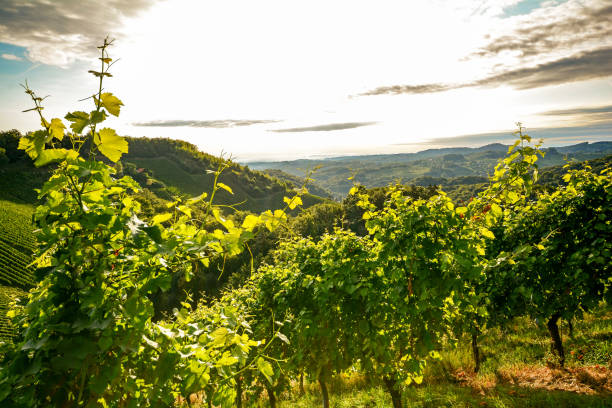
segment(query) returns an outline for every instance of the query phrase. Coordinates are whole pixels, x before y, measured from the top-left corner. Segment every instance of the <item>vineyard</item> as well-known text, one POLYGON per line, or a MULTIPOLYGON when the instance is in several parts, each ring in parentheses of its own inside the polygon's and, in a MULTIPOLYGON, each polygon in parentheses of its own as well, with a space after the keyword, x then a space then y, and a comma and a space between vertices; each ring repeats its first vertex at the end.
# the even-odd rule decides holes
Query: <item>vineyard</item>
MULTIPOLYGON (((190 198, 176 196, 151 217, 140 218, 141 204, 135 198, 142 187, 130 176, 118 176, 119 160, 130 151, 128 140, 100 124, 110 115, 119 116, 124 103, 102 86, 114 61, 108 55, 109 40, 100 46, 99 71, 89 71, 100 82, 89 112, 77 111, 49 120, 43 116, 43 98, 24 85, 43 128, 20 137, 19 146, 38 166, 53 165, 55 169, 40 190, 41 203, 33 215, 27 207, 3 203, 3 244, 7 283, 25 285, 33 282, 31 273, 18 272, 29 263, 33 243, 29 219, 36 225, 36 286, 6 315, 11 319, 13 339, 0 347, 0 403, 9 406, 157 407, 178 406, 236 407, 251 406, 298 406, 316 392, 316 405, 330 408, 343 385, 361 381, 377 395, 352 405, 404 407, 419 398, 418 406, 469 406, 477 405, 520 406, 525 397, 506 387, 529 383, 534 359, 554 374, 556 383, 580 381, 582 391, 592 394, 591 406, 604 406, 609 396, 612 286, 612 169, 568 168, 558 186, 540 189, 538 162, 545 154, 518 123, 516 141, 499 161, 482 191, 466 202, 455 202, 441 190, 394 185, 374 191, 353 184, 345 201, 359 219, 331 221, 331 228, 313 228, 337 208, 320 207, 304 222, 313 233, 291 231, 288 213, 303 206, 306 190, 286 191, 280 208, 233 217, 234 207, 214 201, 219 192, 231 197, 235 192, 219 178, 233 163, 220 160, 216 169, 208 171, 212 189, 190 198), (179 281, 189 282, 205 268, 218 263, 221 276, 227 263, 244 253, 250 253, 250 272, 240 284, 225 287, 221 295, 194 302, 189 292, 172 312, 156 316, 156 299, 179 281), (285 232, 271 252, 255 263, 252 250, 263 233, 285 232), (465 385, 486 398, 463 396, 469 403, 461 405, 449 393, 465 394, 465 385), (297 389, 304 400, 292 399, 297 389)), ((584 406, 585 401, 574 394, 561 400, 567 406, 584 406)), ((532 407, 554 403, 547 394, 532 400, 532 407)))
POLYGON ((31 206, 24 204, 18 204, 8 201, 0 200, 0 280, 4 285, 15 286, 26 288, 33 284, 33 270, 27 266, 32 262, 32 252, 34 249, 34 237, 32 232, 33 228, 31 223, 33 210, 31 206))
POLYGON ((14 301, 18 298, 23 298, 27 293, 14 287, 0 286, 0 341, 9 341, 13 337, 15 333, 14 329, 6 318, 6 313, 10 310, 11 304, 14 301))

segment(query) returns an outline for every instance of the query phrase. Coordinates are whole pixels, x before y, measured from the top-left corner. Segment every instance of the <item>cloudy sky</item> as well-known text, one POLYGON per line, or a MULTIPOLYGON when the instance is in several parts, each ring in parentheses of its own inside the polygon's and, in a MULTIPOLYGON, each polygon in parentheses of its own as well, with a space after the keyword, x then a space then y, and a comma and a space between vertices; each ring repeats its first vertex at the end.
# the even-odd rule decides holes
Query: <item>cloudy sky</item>
POLYGON ((48 95, 45 112, 51 117, 62 117, 70 110, 87 110, 89 102, 78 102, 96 90, 96 79, 86 71, 96 68, 96 47, 107 34, 116 39, 110 55, 120 59, 105 87, 125 102, 121 117, 109 123, 125 135, 180 138, 196 144, 203 150, 218 155, 222 150, 240 160, 292 158, 350 154, 409 152, 431 147, 484 144, 495 141, 508 141, 515 122, 522 121, 533 136, 542 136, 549 146, 587 141, 612 140, 612 0, 534 0, 294 1, 108 0, 103 4, 88 0, 3 0, 0 4, 0 129, 34 130, 39 125, 34 114, 20 112, 31 106, 19 85, 26 80, 39 94, 48 95))

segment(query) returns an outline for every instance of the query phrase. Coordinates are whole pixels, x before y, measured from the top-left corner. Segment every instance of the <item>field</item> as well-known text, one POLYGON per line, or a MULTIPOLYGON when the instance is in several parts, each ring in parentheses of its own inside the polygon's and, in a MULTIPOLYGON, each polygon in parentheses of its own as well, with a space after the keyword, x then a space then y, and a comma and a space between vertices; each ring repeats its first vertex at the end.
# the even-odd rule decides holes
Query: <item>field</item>
POLYGON ((34 247, 34 241, 31 224, 32 206, 24 204, 18 204, 8 201, 0 200, 0 340, 10 338, 13 332, 5 317, 10 302, 14 297, 23 295, 25 292, 18 288, 27 288, 33 284, 33 271, 28 266, 32 259, 31 254, 34 247))
POLYGON ((5 316, 8 311, 10 307, 10 303, 16 298, 24 296, 27 293, 17 288, 4 286, 0 286, 0 341, 7 340, 11 338, 14 334, 12 327, 8 323, 8 322, 5 318, 5 316))
POLYGON ((24 287, 30 286, 33 282, 33 275, 32 271, 28 266, 32 259, 31 254, 34 247, 34 239, 32 233, 31 219, 32 215, 32 206, 25 204, 18 204, 10 201, 0 200, 0 282, 6 285, 24 287))

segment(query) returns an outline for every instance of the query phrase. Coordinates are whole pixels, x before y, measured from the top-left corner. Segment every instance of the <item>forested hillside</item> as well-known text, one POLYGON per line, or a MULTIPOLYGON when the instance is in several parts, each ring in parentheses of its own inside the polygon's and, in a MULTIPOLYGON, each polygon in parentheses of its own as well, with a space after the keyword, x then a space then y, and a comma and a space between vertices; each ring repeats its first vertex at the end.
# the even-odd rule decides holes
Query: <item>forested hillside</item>
MULTIPOLYGON (((501 144, 492 144, 476 148, 455 148, 431 149, 416 153, 341 157, 318 160, 301 160, 277 162, 252 162, 248 164, 251 168, 260 170, 275 169, 297 176, 303 175, 305 171, 318 168, 314 175, 319 185, 333 192, 336 198, 345 197, 355 181, 368 187, 379 187, 398 182, 406 184, 440 184, 439 179, 453 179, 465 177, 456 184, 473 184, 474 177, 483 180, 491 174, 498 160, 505 156, 509 147, 501 144)), ((612 142, 598 142, 596 143, 582 143, 570 146, 542 149, 546 153, 539 164, 542 168, 565 164, 566 160, 575 161, 584 161, 612 154, 612 142)))

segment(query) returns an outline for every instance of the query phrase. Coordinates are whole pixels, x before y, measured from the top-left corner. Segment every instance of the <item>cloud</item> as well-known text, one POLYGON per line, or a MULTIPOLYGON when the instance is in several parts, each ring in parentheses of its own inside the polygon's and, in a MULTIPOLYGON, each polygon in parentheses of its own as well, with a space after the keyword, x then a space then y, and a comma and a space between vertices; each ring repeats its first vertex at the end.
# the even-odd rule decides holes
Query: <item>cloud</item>
MULTIPOLYGON (((527 128, 526 131, 532 138, 536 140, 540 138, 544 138, 544 147, 554 146, 584 142, 608 141, 612 141, 612 120, 589 125, 580 126, 527 128)), ((445 137, 433 138, 421 143, 398 143, 395 145, 400 146, 404 145, 409 146, 421 145, 425 147, 473 147, 496 143, 510 144, 517 140, 513 130, 497 132, 472 134, 449 137, 445 137)))
POLYGON ((91 58, 96 46, 109 34, 112 38, 121 36, 119 31, 125 18, 134 17, 151 6, 156 0, 108 0, 103 3, 93 0, 64 0, 60 1, 32 0, 25 2, 21 0, 3 0, 0 4, 0 37, 3 42, 27 48, 26 56, 30 61, 65 67, 76 60, 91 58))
POLYGON ((567 109, 553 110, 539 113, 540 116, 552 117, 556 117, 558 122, 566 121, 566 122, 575 124, 580 123, 596 124, 607 123, 612 123, 612 105, 608 105, 606 106, 580 107, 567 109))
POLYGON ((457 84, 398 85, 378 88, 361 94, 359 96, 407 94, 441 92, 443 91, 468 87, 493 87, 508 85, 520 90, 530 89, 547 86, 607 77, 612 76, 610 68, 612 64, 612 47, 583 52, 564 58, 530 67, 506 70, 475 81, 457 84))
POLYGON ((280 121, 274 120, 238 120, 229 119, 225 120, 210 120, 206 121, 196 120, 165 120, 133 123, 134 126, 152 127, 192 127, 215 128, 226 128, 248 126, 260 124, 275 123, 280 121))
POLYGON ((575 47, 583 48, 596 45, 609 44, 612 37, 612 5, 601 2, 597 2, 590 7, 573 8, 568 5, 563 8, 551 7, 550 11, 555 10, 554 14, 535 13, 527 19, 520 20, 519 28, 513 29, 508 33, 497 37, 491 38, 490 42, 468 57, 494 57, 500 54, 508 52, 516 54, 521 58, 532 57, 559 51, 569 50, 575 47))
POLYGON ((577 108, 557 110, 553 110, 539 113, 539 115, 550 116, 562 116, 585 115, 597 115, 605 113, 612 113, 612 105, 608 105, 606 106, 577 108))
POLYGON ((360 96, 370 96, 388 94, 417 94, 441 92, 459 87, 456 85, 441 84, 431 83, 433 84, 413 85, 399 85, 380 87, 370 91, 358 95, 360 96))
POLYGON ((298 132, 321 131, 332 131, 350 129, 366 126, 374 125, 379 122, 348 122, 346 123, 337 123, 306 127, 290 128, 284 129, 280 129, 268 130, 274 132, 298 132))
POLYGON ((612 64, 612 47, 579 53, 572 56, 541 64, 534 67, 510 70, 481 79, 469 84, 469 86, 490 86, 509 85, 522 90, 585 80, 608 77, 612 75, 610 68, 612 64))
POLYGON ((24 60, 20 57, 13 54, 7 54, 5 53, 1 55, 2 58, 8 60, 17 61, 21 61, 24 60))

